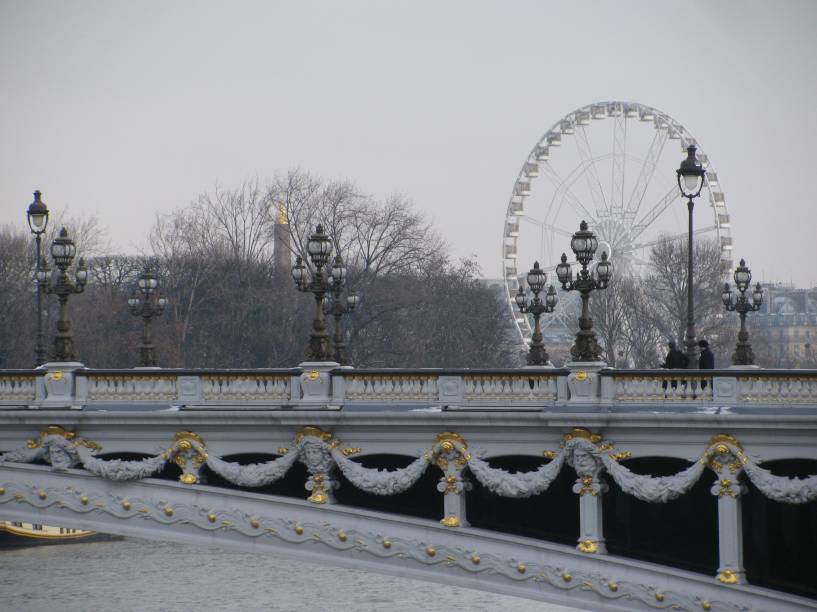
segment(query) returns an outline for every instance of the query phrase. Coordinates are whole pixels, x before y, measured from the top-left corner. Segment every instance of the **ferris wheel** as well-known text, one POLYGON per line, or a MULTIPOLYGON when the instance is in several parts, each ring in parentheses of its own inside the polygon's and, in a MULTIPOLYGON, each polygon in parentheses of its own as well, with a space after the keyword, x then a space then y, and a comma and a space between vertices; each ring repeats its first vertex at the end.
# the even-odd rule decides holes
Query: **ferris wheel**
MULTIPOLYGON (((693 232, 696 241, 708 238, 716 240, 727 268, 732 268, 732 244, 730 218, 717 174, 697 140, 677 121, 655 108, 633 102, 611 101, 584 106, 559 119, 536 143, 524 161, 514 184, 507 208, 503 233, 502 256, 507 300, 522 340, 528 344, 532 331, 529 319, 515 308, 514 296, 519 286, 519 279, 537 260, 557 285, 554 272, 562 252, 570 253, 569 240, 584 219, 599 238, 598 256, 607 251, 618 273, 644 274, 647 269, 650 249, 661 240, 682 240, 687 238, 687 210, 679 193, 675 171, 690 144, 697 145, 697 157, 706 171, 702 197, 696 201, 693 232)), ((574 320, 576 293, 561 293, 555 313, 542 319, 543 333, 552 339, 568 339, 574 320)))

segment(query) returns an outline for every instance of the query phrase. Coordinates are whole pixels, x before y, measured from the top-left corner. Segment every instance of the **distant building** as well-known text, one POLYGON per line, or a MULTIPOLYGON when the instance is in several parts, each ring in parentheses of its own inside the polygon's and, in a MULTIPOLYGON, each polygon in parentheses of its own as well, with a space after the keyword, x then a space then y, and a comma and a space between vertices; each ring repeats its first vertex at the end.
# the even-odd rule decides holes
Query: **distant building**
POLYGON ((783 283, 761 283, 764 290, 764 300, 760 310, 756 313, 751 313, 749 322, 752 344, 759 362, 768 367, 817 367, 817 288, 804 289, 783 283))

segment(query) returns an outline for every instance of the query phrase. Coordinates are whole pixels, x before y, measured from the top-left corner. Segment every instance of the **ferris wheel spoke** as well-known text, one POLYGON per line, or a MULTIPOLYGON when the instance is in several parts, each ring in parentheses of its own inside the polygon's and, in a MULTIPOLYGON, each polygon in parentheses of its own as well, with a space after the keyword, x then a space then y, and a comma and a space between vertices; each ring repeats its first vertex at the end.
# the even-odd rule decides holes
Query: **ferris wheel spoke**
POLYGON ((580 129, 575 132, 577 147, 581 159, 584 172, 582 173, 589 189, 597 214, 601 211, 608 209, 598 172, 584 126, 580 126, 580 129))
POLYGON ((673 186, 650 210, 646 212, 642 219, 633 226, 633 241, 639 236, 653 223, 657 220, 659 216, 671 206, 676 200, 680 199, 680 193, 676 186, 673 186))
POLYGON ((613 133, 613 145, 611 183, 611 212, 619 214, 623 213, 624 186, 625 172, 626 136, 627 127, 625 114, 622 113, 617 116, 613 117, 614 124, 613 133))
POLYGON ((657 130, 654 136, 646 156, 643 162, 637 179, 626 208, 627 212, 632 214, 634 219, 641 205, 647 189, 651 181, 664 147, 668 138, 668 130, 657 130))
POLYGON ((580 216, 584 216, 587 219, 594 219, 595 217, 581 202, 570 189, 568 184, 559 176, 549 163, 545 163, 539 168, 542 172, 550 181, 556 189, 556 194, 553 200, 557 199, 557 196, 561 191, 563 200, 567 200, 570 205, 580 216))
POLYGON ((535 218, 529 215, 522 215, 521 219, 530 223, 542 229, 564 236, 568 238, 572 238, 572 233, 569 232, 544 221, 535 218))
MULTIPOLYGON (((646 242, 634 244, 632 246, 628 251, 635 251, 654 246, 664 242, 688 239, 688 231, 676 234, 670 235, 664 235, 654 240, 646 242)), ((718 227, 714 225, 693 230, 693 236, 697 236, 715 232, 717 231, 718 227)))

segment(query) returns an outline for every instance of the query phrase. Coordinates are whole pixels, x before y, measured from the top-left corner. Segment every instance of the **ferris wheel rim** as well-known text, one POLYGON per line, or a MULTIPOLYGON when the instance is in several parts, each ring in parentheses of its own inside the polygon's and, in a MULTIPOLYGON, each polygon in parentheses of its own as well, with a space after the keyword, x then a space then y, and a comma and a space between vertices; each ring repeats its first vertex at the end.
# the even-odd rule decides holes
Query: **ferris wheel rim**
MULTIPOLYGON (((720 246, 721 258, 731 263, 732 246, 731 233, 731 221, 724 194, 711 161, 696 139, 682 124, 660 109, 636 102, 614 100, 594 103, 582 106, 558 119, 536 142, 525 158, 513 184, 504 217, 501 256, 506 299, 519 334, 524 344, 529 342, 532 331, 528 317, 516 311, 514 295, 519 286, 517 278, 527 270, 519 268, 516 248, 519 235, 519 224, 523 216, 525 196, 530 194, 530 183, 539 177, 539 166, 543 161, 548 169, 550 152, 561 144, 562 136, 573 136, 579 126, 585 139, 584 126, 605 118, 621 116, 625 119, 638 119, 642 122, 651 121, 657 139, 662 129, 668 132, 661 145, 660 156, 667 140, 679 140, 683 151, 690 145, 697 146, 697 155, 706 170, 704 185, 709 206, 714 217, 714 225, 706 229, 713 230, 720 246), (519 193, 519 185, 528 184, 528 194, 519 193), (535 174, 530 174, 531 165, 537 169, 535 174), (540 153, 544 148, 545 158, 540 160, 540 153)), ((677 198, 673 197, 666 206, 650 219, 646 216, 640 219, 647 222, 636 236, 640 236, 677 198)), ((599 218, 579 203, 595 226, 599 218)), ((556 215, 560 212, 567 196, 563 193, 556 215)), ((651 174, 642 191, 641 200, 652 179, 651 174)), ((594 164, 599 158, 590 156, 590 163, 594 164)), ((586 171, 585 167, 578 174, 574 181, 586 171)), ((662 202, 646 213, 651 214, 662 202)), ((553 195, 555 201, 561 185, 553 195)), ((615 151, 609 155, 600 157, 615 157, 615 151)), ((639 201, 636 214, 642 205, 639 201)), ((577 169, 588 162, 584 160, 577 169)), ((627 201, 628 213, 631 202, 627 201)), ((624 191, 622 182, 622 205, 624 191)))

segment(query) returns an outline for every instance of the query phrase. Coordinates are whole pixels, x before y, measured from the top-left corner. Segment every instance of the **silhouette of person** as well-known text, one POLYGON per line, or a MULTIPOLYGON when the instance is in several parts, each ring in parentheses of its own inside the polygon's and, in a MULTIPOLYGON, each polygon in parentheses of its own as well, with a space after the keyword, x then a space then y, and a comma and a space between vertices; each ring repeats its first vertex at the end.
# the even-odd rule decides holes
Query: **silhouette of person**
POLYGON ((686 355, 676 348, 676 343, 671 340, 668 344, 669 351, 666 357, 665 364, 661 367, 668 369, 682 369, 687 367, 689 361, 686 355))
POLYGON ((699 359, 699 369, 714 369, 715 365, 713 352, 710 350, 708 341, 703 339, 698 342, 698 345, 701 349, 699 359))

